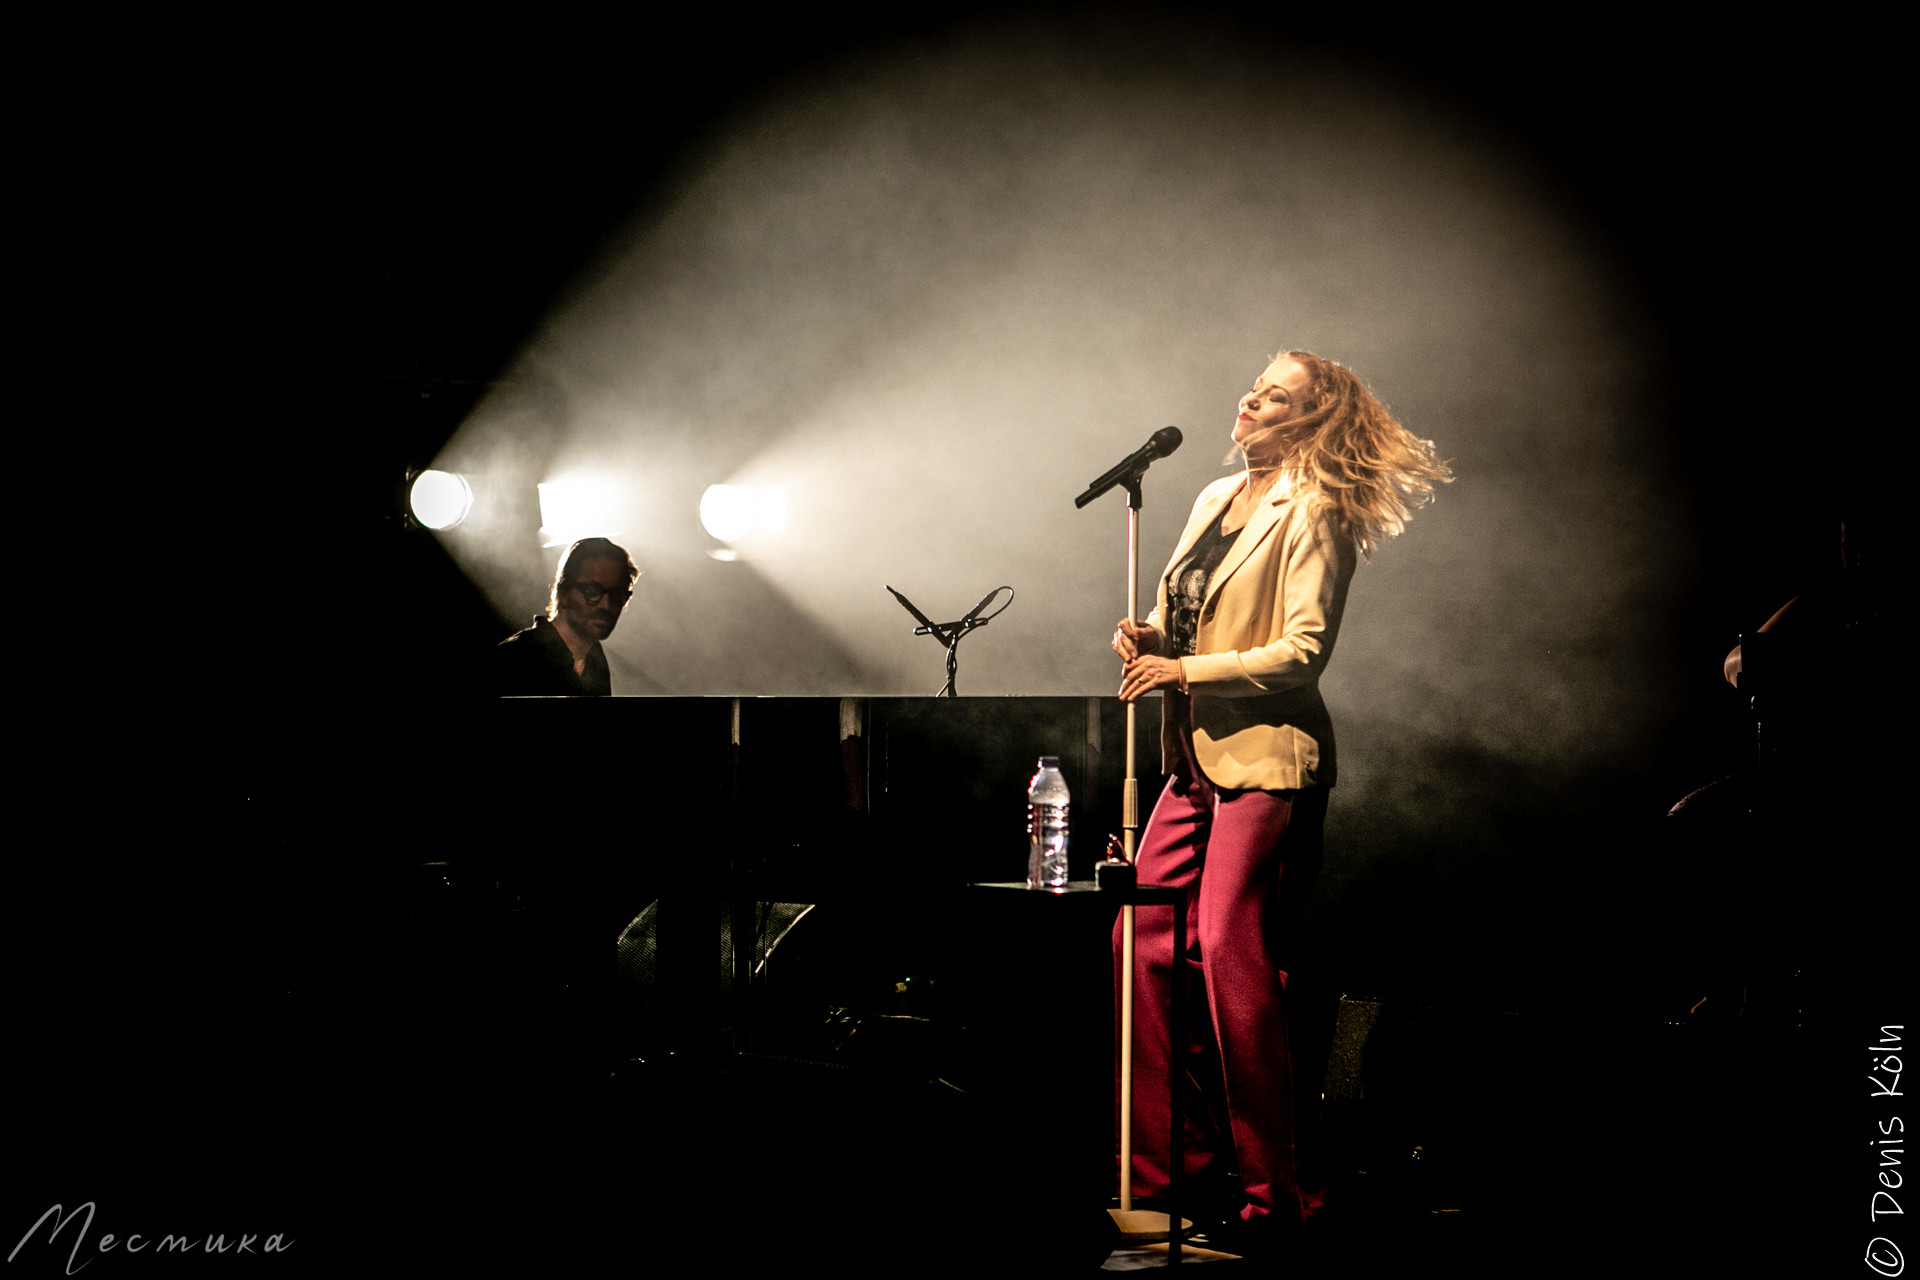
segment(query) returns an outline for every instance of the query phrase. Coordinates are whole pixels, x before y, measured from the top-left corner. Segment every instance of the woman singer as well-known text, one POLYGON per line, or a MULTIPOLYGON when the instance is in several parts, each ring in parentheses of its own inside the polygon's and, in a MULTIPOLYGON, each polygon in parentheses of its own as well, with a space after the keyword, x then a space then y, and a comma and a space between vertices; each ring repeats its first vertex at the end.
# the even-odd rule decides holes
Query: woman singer
POLYGON ((1337 775, 1333 731, 1317 685, 1335 642, 1352 573, 1452 476, 1431 445, 1407 432, 1349 369, 1304 351, 1276 356, 1241 399, 1231 433, 1244 467, 1201 492, 1160 583, 1156 604, 1144 624, 1122 619, 1111 643, 1125 664, 1120 695, 1127 702, 1163 690, 1162 768, 1170 777, 1151 814, 1135 858, 1140 883, 1187 888, 1187 1027, 1167 1026, 1173 966, 1171 909, 1145 906, 1137 911, 1133 1183, 1142 1196, 1167 1194, 1169 1057, 1186 1066, 1185 1187, 1239 1186, 1238 1230, 1249 1238, 1313 1221, 1326 1203, 1324 1178, 1297 1140, 1296 1111, 1317 1093, 1316 1082, 1297 1078, 1289 1031, 1287 948, 1319 868, 1327 795, 1337 775))

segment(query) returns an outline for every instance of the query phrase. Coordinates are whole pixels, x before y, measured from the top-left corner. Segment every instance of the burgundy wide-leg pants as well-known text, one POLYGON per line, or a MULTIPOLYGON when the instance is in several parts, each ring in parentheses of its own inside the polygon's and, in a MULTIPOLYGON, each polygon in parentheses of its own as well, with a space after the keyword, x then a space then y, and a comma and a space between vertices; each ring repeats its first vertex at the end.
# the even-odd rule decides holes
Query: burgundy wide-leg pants
MULTIPOLYGON (((1289 1025, 1287 949, 1320 866, 1327 792, 1322 788, 1282 792, 1219 790, 1193 765, 1189 738, 1186 755, 1153 810, 1135 859, 1140 884, 1188 888, 1187 954, 1178 970, 1186 986, 1187 1027, 1169 1026, 1169 999, 1174 978, 1172 906, 1140 906, 1135 914, 1133 1189, 1140 1195, 1165 1196, 1169 1187, 1169 1073, 1175 1060, 1185 1076, 1183 1159, 1186 1177, 1237 1169, 1247 1202, 1242 1217, 1311 1218, 1325 1201, 1324 1178, 1300 1142, 1298 1112, 1317 1092, 1317 1082, 1297 1078, 1289 1025)), ((1121 920, 1114 929, 1116 988, 1121 951, 1121 920)))

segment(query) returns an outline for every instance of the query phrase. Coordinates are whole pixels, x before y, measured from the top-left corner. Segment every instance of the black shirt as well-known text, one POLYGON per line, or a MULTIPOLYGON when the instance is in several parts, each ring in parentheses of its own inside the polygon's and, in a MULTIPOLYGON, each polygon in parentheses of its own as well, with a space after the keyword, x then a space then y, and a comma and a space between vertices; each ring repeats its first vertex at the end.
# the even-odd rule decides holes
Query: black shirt
POLYGON ((1229 552, 1241 529, 1227 533, 1222 530, 1225 520, 1224 512, 1221 520, 1204 532, 1168 577, 1168 647, 1165 655, 1176 658, 1194 655, 1199 615, 1211 577, 1229 552))
POLYGON ((489 670, 491 692, 497 696, 611 696, 609 666, 602 647, 597 641, 589 650, 581 673, 575 673, 573 654, 553 623, 544 616, 536 617, 532 626, 509 637, 493 650, 489 670))

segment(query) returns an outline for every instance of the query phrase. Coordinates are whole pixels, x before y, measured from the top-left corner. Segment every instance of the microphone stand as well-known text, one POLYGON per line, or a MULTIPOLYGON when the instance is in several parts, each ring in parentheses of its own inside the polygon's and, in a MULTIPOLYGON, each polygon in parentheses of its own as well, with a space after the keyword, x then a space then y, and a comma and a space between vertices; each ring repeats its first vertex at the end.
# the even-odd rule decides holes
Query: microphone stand
POLYGON ((885 587, 920 624, 914 631, 913 635, 932 635, 946 647, 947 681, 936 697, 956 697, 957 649, 959 641, 976 628, 984 626, 1011 605, 1014 593, 1012 587, 1004 585, 989 593, 963 618, 954 622, 934 623, 900 592, 889 585, 885 587), (1002 591, 1008 592, 1008 601, 992 614, 983 617, 979 615, 1002 591))
MULTIPOLYGON (((1132 1140, 1135 905, 1131 891, 1122 905, 1122 939, 1120 1009, 1119 1210, 1108 1210, 1124 1239, 1136 1242, 1168 1240, 1171 1262, 1179 1261, 1180 1241, 1170 1214, 1133 1209, 1131 1177, 1132 1140)), ((1075 502, 1080 508, 1111 486, 1123 488, 1127 496, 1127 618, 1139 621, 1139 514, 1142 504, 1141 482, 1151 457, 1119 475, 1104 476, 1075 502)), ((1127 702, 1125 716, 1125 775, 1122 794, 1122 850, 1127 870, 1112 881, 1123 885, 1132 880, 1139 824, 1136 755, 1136 703, 1127 702)), ((1173 1178, 1179 1177, 1181 1119, 1177 1109, 1178 1089, 1176 1085, 1172 1140, 1173 1178)), ((1181 908, 1175 905, 1176 923, 1183 922, 1181 908)), ((1175 973, 1175 992, 1180 991, 1180 975, 1175 973)), ((1190 1224, 1183 1218, 1178 1225, 1182 1232, 1190 1224)), ((1178 952, 1175 959, 1176 972, 1183 961, 1178 952)))

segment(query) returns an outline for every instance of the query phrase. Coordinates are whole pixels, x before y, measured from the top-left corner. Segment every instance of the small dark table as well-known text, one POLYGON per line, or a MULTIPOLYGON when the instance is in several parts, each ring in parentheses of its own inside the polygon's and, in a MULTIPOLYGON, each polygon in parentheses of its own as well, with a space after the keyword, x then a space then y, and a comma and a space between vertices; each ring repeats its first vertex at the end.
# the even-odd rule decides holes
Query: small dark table
MULTIPOLYGON (((1173 946, 1176 974, 1186 950, 1186 912, 1176 909, 1186 903, 1186 889, 1137 884, 1132 865, 1111 862, 1099 864, 1097 880, 1071 881, 1060 890, 1031 890, 1025 882, 976 882, 971 888, 1022 894, 1038 902, 1090 893, 1107 895, 1118 905, 1167 905, 1176 907, 1174 914, 1173 946)), ((1170 1101, 1168 1239, 1168 1266, 1181 1262, 1179 1187, 1183 1165, 1183 1117, 1181 1075, 1178 1070, 1169 1072, 1170 1101)), ((1173 981, 1169 1007, 1170 1025, 1176 1028, 1184 1025, 1184 982, 1173 981)), ((1170 1059, 1177 1054, 1177 1046, 1170 1046, 1170 1059)), ((1131 1109, 1131 1097, 1125 1103, 1131 1109)))

